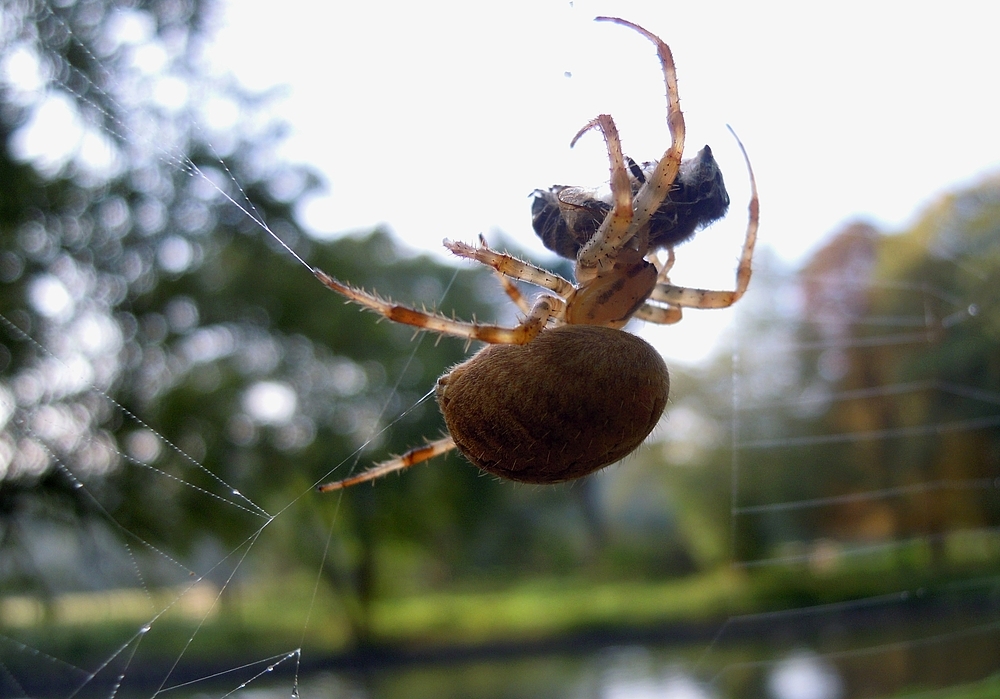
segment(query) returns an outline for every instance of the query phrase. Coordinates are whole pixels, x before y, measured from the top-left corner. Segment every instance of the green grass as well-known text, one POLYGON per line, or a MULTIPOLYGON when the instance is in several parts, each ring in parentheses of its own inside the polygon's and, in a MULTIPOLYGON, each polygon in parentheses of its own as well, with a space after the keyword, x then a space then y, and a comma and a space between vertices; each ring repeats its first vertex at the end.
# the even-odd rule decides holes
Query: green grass
POLYGON ((376 637, 392 642, 416 640, 450 643, 469 643, 510 638, 538 638, 596 627, 639 627, 673 621, 697 621, 723 617, 745 606, 745 587, 737 576, 728 571, 719 572, 661 583, 612 583, 597 585, 585 582, 549 581, 527 584, 492 593, 434 593, 380 601, 374 608, 374 626, 376 637))
MULTIPOLYGON (((526 583, 495 592, 440 592, 377 600, 370 613, 371 641, 388 644, 426 643, 464 645, 488 641, 538 639, 585 629, 640 627, 673 621, 692 621, 723 618, 746 607, 745 585, 740 577, 726 570, 675 581, 595 584, 584 581, 547 581, 526 583)), ((183 596, 164 616, 157 618, 140 642, 144 653, 168 658, 187 646, 187 653, 211 658, 235 653, 258 656, 285 652, 304 645, 314 651, 335 652, 350 648, 353 638, 347 610, 326 587, 313 591, 314 579, 292 577, 280 582, 229 589, 212 604, 196 606, 191 614, 183 614, 183 596)), ((152 606, 137 604, 115 606, 91 594, 58 600, 48 617, 7 630, 9 635, 59 658, 99 657, 113 647, 129 642, 156 613, 152 606), (102 619, 93 610, 116 610, 102 619)), ((154 597, 159 605, 171 596, 158 593, 154 597)), ((122 591, 107 593, 112 600, 123 598, 122 591)))
MULTIPOLYGON (((462 646, 486 642, 531 640, 596 629, 638 629, 672 623, 714 622, 740 614, 806 607, 912 589, 918 582, 927 595, 947 594, 947 576, 914 576, 909 570, 896 574, 846 565, 834 574, 818 576, 796 566, 743 573, 727 568, 675 580, 596 583, 581 579, 528 581, 493 590, 465 589, 418 593, 375 599, 368 613, 369 642, 393 645, 429 644, 462 646)), ((200 589, 182 594, 176 590, 95 593, 55 599, 42 613, 31 599, 0 599, 0 633, 60 658, 97 657, 132 640, 145 624, 153 620, 151 630, 140 638, 142 654, 170 657, 178 652, 211 658, 240 655, 266 656, 305 647, 320 653, 335 653, 350 648, 356 637, 349 604, 309 574, 290 574, 281 579, 227 587, 226 591, 200 589), (17 609, 19 624, 4 618, 3 609, 17 609)), ((995 588, 996 578, 987 579, 984 590, 995 588)))
POLYGON ((1000 675, 993 675, 980 681, 942 689, 899 694, 895 695, 892 699, 994 699, 1000 696, 1000 675))

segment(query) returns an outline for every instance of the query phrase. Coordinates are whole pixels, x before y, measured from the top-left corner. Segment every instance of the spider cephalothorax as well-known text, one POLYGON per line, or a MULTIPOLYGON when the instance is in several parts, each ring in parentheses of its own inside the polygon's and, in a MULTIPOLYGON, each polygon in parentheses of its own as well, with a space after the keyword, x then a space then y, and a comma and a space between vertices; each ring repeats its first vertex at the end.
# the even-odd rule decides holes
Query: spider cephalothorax
POLYGON ((313 272, 326 286, 352 301, 389 319, 428 331, 487 343, 486 347, 439 378, 435 392, 450 434, 351 477, 321 486, 320 490, 336 490, 400 470, 456 448, 482 470, 511 480, 533 483, 554 483, 585 476, 630 454, 652 432, 666 405, 670 383, 664 361, 648 343, 620 329, 632 318, 666 324, 680 321, 683 308, 725 308, 738 301, 748 286, 758 223, 758 200, 752 170, 748 225, 733 290, 720 291, 673 286, 667 277, 674 260, 673 247, 724 214, 729 202, 719 170, 707 146, 693 159, 682 162, 685 131, 672 55, 666 44, 643 28, 622 19, 599 17, 637 31, 656 45, 667 90, 667 119, 672 143, 660 159, 640 166, 623 156, 615 123, 609 115, 600 115, 582 128, 572 142, 591 129, 598 129, 605 139, 610 165, 610 197, 600 199, 582 188, 558 187, 537 194, 533 209, 536 232, 550 248, 575 260, 575 282, 487 247, 446 241, 444 245, 456 255, 494 268, 525 318, 513 328, 462 321, 400 305, 335 280, 317 268, 313 272), (543 289, 530 306, 509 279, 527 282, 543 289), (662 264, 655 253, 664 247, 669 255, 662 264))
MULTIPOLYGON (((689 239, 700 229, 706 227, 726 214, 730 202, 719 167, 709 147, 705 146, 695 157, 682 162, 678 174, 667 196, 651 218, 649 228, 649 246, 651 250, 673 247, 689 239)), ((547 191, 536 189, 532 206, 533 228, 547 248, 568 259, 575 259, 581 246, 592 238, 611 209, 610 192, 602 194, 593 189, 556 184, 547 191)), ((629 179, 634 196, 655 170, 657 162, 647 162, 640 165, 627 157, 629 179)))

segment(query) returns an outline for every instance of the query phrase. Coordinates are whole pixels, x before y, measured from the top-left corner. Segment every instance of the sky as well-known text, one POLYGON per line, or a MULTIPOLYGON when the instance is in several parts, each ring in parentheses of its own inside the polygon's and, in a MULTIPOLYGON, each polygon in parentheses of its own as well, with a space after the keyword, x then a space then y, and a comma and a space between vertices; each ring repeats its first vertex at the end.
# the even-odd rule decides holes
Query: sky
MULTIPOLYGON (((995 45, 1000 9, 986 2, 920 3, 886 2, 791 3, 643 2, 512 0, 499 3, 437 2, 406 3, 227 0, 206 57, 216 72, 231 73, 252 90, 286 86, 275 110, 291 129, 278 157, 313 167, 325 180, 325 189, 300 208, 302 224, 320 238, 384 225, 413 250, 445 255, 442 238, 473 242, 481 232, 495 240, 499 232, 542 258, 546 252, 530 228, 530 194, 553 184, 598 185, 609 178, 604 144, 595 132, 570 149, 570 138, 597 113, 614 116, 627 154, 639 161, 658 159, 669 145, 662 73, 652 44, 629 28, 592 21, 596 15, 617 15, 642 25, 668 42, 676 59, 689 154, 710 143, 722 167, 733 203, 728 218, 679 248, 673 283, 730 289, 746 223, 747 174, 727 123, 739 134, 753 162, 761 198, 760 244, 791 266, 800 263, 832 233, 852 220, 865 219, 889 231, 902 229, 938 196, 1000 170, 1000 99, 995 88, 1000 60, 995 45)), ((692 362, 707 353, 732 316, 728 311, 691 311, 678 328, 644 329, 672 347, 666 353, 692 362)))
POLYGON ((569 150, 569 138, 590 118, 603 111, 616 117, 626 152, 641 160, 659 157, 668 144, 662 81, 652 45, 630 29, 591 21, 598 14, 622 15, 660 35, 675 52, 691 151, 708 141, 721 155, 731 190, 745 185, 745 172, 725 125, 732 124, 750 151, 761 189, 765 241, 790 261, 803 257, 828 232, 852 217, 864 216, 890 228, 904 226, 930 197, 1000 167, 999 99, 994 88, 1000 58, 994 46, 1000 11, 985 3, 954 3, 946 12, 924 3, 759 4, 555 1, 487 3, 331 3, 325 7, 302 0, 283 0, 278 13, 273 2, 240 0, 227 5, 211 56, 251 87, 290 86, 280 111, 293 129, 285 154, 319 167, 330 189, 304 210, 306 223, 319 232, 336 232, 386 223, 416 247, 439 245, 441 237, 469 238, 498 228, 526 243, 531 241, 528 194, 556 182, 582 184, 607 178, 606 158, 597 135, 569 150))

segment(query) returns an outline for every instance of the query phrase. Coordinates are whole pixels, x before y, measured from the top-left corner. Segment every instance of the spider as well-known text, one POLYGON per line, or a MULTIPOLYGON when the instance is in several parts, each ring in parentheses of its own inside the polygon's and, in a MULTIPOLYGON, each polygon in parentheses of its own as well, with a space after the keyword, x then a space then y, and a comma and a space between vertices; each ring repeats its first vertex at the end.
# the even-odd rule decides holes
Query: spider
POLYGON ((537 192, 533 208, 536 231, 549 247, 575 260, 575 284, 556 274, 489 248, 481 236, 479 246, 444 240, 450 252, 492 268, 525 318, 514 327, 466 322, 400 305, 339 281, 317 268, 312 271, 324 285, 348 299, 393 321, 423 330, 487 343, 485 347, 438 379, 435 391, 449 434, 348 478, 319 486, 320 491, 340 490, 412 466, 457 448, 468 460, 486 472, 517 482, 554 483, 580 478, 617 461, 637 449, 656 425, 669 397, 669 375, 663 359, 647 342, 621 329, 632 317, 664 325, 681 321, 683 308, 726 308, 741 298, 748 286, 759 215, 756 185, 747 154, 737 139, 749 173, 751 191, 747 228, 733 290, 708 290, 673 286, 667 277, 674 261, 673 246, 725 213, 729 199, 709 148, 682 164, 685 132, 672 53, 664 42, 646 29, 620 18, 597 17, 635 30, 655 44, 667 89, 667 119, 672 143, 660 160, 640 166, 624 158, 616 126, 610 115, 600 115, 581 128, 570 145, 593 128, 603 135, 610 163, 610 202, 600 201, 579 188, 555 187, 548 192, 537 192), (509 279, 530 283, 543 289, 530 306, 509 279), (661 264, 655 251, 666 247, 669 259, 661 264))

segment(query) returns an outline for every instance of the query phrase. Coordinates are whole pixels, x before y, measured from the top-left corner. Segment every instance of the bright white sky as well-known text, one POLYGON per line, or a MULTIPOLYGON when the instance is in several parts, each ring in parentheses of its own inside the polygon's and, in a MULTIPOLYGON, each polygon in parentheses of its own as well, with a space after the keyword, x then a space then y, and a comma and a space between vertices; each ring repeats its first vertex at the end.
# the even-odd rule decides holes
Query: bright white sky
MULTIPOLYGON (((674 282, 704 286, 729 287, 745 223, 746 173, 726 123, 740 134, 752 159, 761 193, 761 242, 787 261, 798 262, 844 222, 862 216, 890 230, 905 226, 934 197, 1000 169, 998 6, 984 2, 921 3, 887 2, 790 3, 628 2, 545 0, 494 2, 337 2, 230 0, 211 59, 253 89, 288 84, 289 94, 278 110, 293 128, 283 156, 315 167, 327 180, 329 190, 302 210, 304 224, 321 235, 388 225, 404 242, 421 251, 439 251, 442 237, 471 241, 480 233, 501 232, 542 253, 530 226, 530 192, 556 183, 594 185, 608 178, 602 140, 594 133, 569 150, 571 136, 594 115, 607 111, 617 120, 625 152, 638 160, 658 159, 668 144, 661 72, 651 43, 625 28, 591 20, 602 13, 625 17, 660 35, 675 51, 690 153, 709 142, 722 164, 733 201, 728 219, 679 251, 674 282)), ((681 327, 661 330, 673 338, 682 327, 690 354, 704 353, 706 338, 726 322, 727 312, 688 312, 681 327)))

